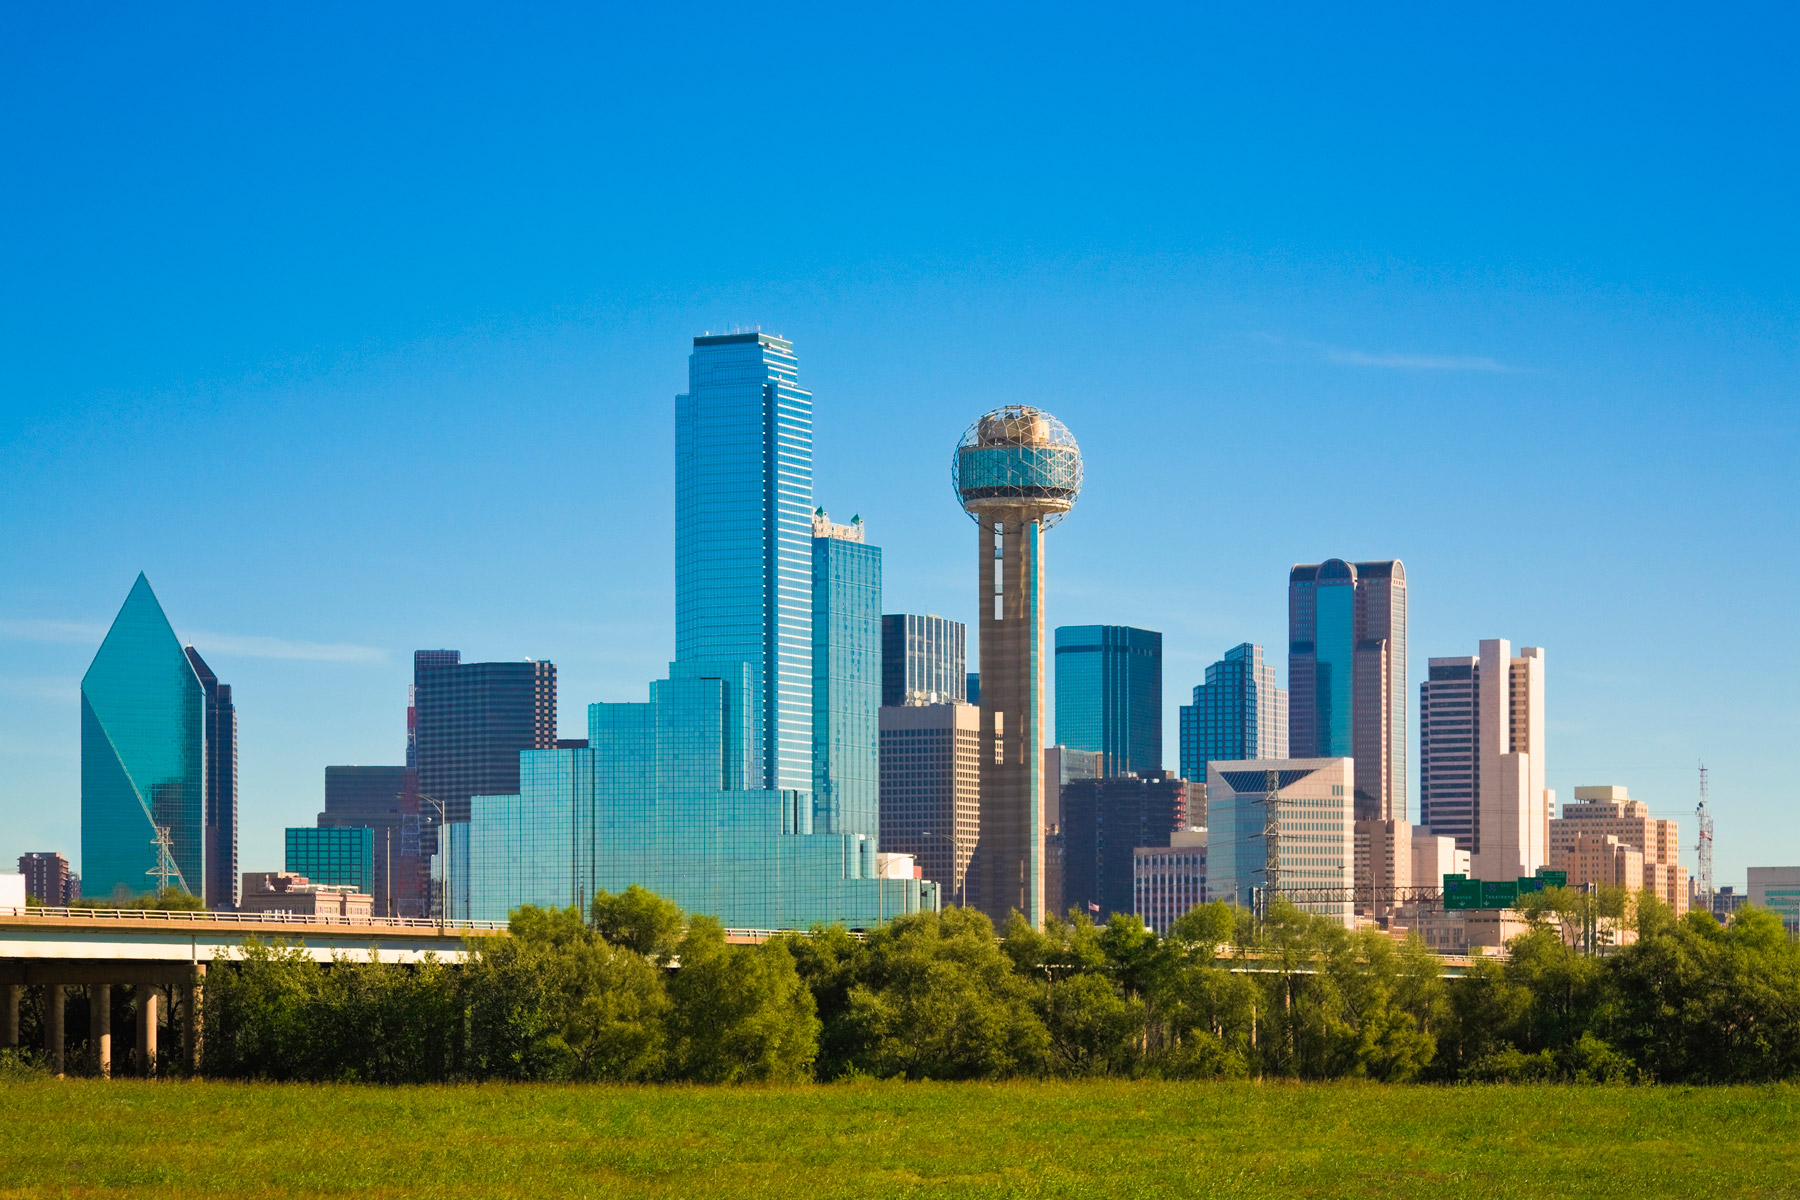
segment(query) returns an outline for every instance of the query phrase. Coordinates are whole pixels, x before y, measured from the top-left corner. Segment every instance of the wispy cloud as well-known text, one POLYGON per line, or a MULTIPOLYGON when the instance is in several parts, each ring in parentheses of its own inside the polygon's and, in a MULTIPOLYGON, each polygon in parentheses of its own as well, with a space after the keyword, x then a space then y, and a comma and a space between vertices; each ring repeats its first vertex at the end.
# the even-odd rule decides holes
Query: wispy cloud
POLYGON ((187 638, 203 655, 324 662, 359 663, 380 662, 386 659, 386 652, 378 648, 353 644, 301 642, 272 637, 195 631, 187 638))
POLYGON ((1330 347, 1325 347, 1324 352, 1328 361, 1342 365, 1376 368, 1421 371, 1466 371, 1500 373, 1508 373, 1514 369, 1490 357, 1391 353, 1374 353, 1330 347))
MULTIPOLYGON (((373 663, 385 661, 388 655, 381 649, 357 644, 304 642, 274 637, 194 631, 183 639, 197 647, 203 656, 210 656, 346 663, 373 663)), ((46 643, 67 643, 97 646, 105 637, 108 627, 104 625, 53 620, 0 618, 0 639, 46 643)))

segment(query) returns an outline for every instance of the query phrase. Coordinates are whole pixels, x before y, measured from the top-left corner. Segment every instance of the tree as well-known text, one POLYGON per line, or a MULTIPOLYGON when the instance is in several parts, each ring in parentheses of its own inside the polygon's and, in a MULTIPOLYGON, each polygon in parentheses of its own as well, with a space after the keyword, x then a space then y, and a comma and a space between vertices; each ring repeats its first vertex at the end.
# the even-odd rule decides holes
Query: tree
POLYGON ((695 917, 679 946, 679 965, 669 985, 669 1071, 674 1078, 703 1083, 788 1082, 809 1079, 818 1051, 819 1024, 812 995, 801 980, 786 939, 774 939, 756 948, 727 945, 723 927, 712 917, 695 917))
POLYGON ((685 916, 680 907, 634 883, 619 895, 600 890, 590 904, 590 925, 609 943, 629 950, 663 965, 669 962, 680 942, 685 928, 685 916))

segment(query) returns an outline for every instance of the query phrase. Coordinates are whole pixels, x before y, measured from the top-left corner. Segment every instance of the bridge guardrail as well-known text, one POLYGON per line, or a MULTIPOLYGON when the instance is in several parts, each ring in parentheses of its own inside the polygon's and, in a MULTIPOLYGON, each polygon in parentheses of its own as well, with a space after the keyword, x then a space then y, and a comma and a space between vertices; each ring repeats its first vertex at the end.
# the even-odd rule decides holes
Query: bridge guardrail
POLYGON ((443 922, 427 918, 318 915, 291 913, 222 913, 188 910, 117 909, 25 906, 21 907, 0 907, 0 916, 54 917, 101 922, 165 921, 253 926, 370 927, 427 931, 441 929, 447 932, 465 930, 489 932, 506 930, 509 923, 502 921, 452 920, 443 922))

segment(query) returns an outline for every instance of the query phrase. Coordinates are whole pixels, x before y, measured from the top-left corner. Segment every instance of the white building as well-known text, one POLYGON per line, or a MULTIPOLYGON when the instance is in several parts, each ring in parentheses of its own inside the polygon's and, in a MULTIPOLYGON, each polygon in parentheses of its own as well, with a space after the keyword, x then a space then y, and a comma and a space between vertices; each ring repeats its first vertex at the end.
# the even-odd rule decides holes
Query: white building
POLYGON ((1800 866, 1783 867, 1752 867, 1748 869, 1748 902, 1753 905, 1770 909, 1780 914, 1790 933, 1800 932, 1800 866))
POLYGON ((1207 895, 1249 907, 1268 886, 1269 838, 1265 836, 1271 791, 1275 800, 1275 839, 1279 863, 1274 889, 1306 910, 1353 923, 1351 895, 1354 866, 1354 766, 1351 758, 1221 760, 1207 764, 1209 826, 1207 895))
POLYGON ((1173 922, 1196 906, 1206 902, 1206 867, 1208 830, 1190 828, 1172 833, 1169 846, 1135 847, 1133 857, 1134 911, 1148 928, 1160 935, 1166 934, 1173 922))

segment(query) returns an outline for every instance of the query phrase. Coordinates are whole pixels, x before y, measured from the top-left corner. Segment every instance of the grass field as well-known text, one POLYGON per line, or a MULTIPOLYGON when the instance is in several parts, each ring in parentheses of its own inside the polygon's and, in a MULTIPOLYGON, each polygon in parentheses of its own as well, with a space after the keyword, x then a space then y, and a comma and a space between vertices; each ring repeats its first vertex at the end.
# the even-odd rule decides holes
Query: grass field
POLYGON ((1085 1084, 865 1084, 777 1089, 497 1086, 438 1088, 48 1081, 0 1085, 0 1197, 309 1196, 683 1197, 734 1196, 818 1197, 995 1196, 1497 1197, 1800 1196, 1800 1089, 1451 1088, 1101 1082, 1085 1084))

